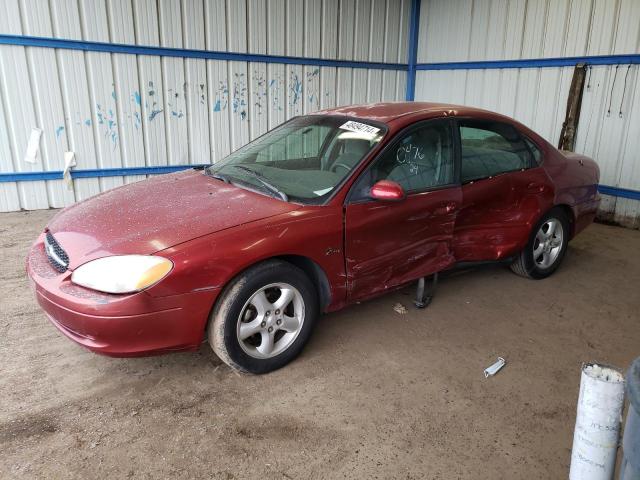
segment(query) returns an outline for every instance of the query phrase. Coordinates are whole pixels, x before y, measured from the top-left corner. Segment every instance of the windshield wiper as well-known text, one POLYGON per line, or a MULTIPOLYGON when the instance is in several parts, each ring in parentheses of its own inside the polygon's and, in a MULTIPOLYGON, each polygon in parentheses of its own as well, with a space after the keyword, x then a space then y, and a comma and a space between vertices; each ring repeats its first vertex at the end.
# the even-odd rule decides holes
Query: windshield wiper
POLYGON ((250 174, 264 186, 272 192, 279 196, 283 200, 288 203, 288 195, 270 183, 265 180, 263 175, 243 165, 229 165, 235 168, 242 170, 250 174))
POLYGON ((212 167, 207 167, 203 169, 203 173, 206 175, 221 181, 228 184, 232 184, 232 183, 229 177, 227 176, 214 171, 213 173, 210 169, 212 167))
POLYGON ((221 181, 228 184, 232 184, 231 183, 230 179, 226 176, 218 173, 213 173, 215 174, 211 174, 212 177, 221 181))

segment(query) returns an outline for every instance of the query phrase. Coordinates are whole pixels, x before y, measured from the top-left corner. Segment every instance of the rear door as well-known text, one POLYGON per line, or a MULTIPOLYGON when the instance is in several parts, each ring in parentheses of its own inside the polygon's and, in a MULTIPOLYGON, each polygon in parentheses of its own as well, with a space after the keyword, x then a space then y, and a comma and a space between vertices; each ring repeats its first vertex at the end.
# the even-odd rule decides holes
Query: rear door
POLYGON ((506 123, 480 120, 460 119, 458 125, 461 159, 462 204, 456 220, 453 250, 457 261, 474 261, 497 260, 514 255, 525 245, 530 232, 532 219, 537 218, 540 205, 544 203, 541 198, 552 191, 550 181, 542 168, 538 167, 530 146, 514 127, 506 123))
POLYGON ((446 268, 454 263, 451 246, 456 214, 462 199, 460 187, 457 181, 453 122, 449 120, 436 120, 418 124, 403 132, 389 145, 356 182, 348 198, 345 215, 345 248, 349 295, 352 300, 366 298, 380 292, 446 268), (373 200, 368 195, 372 184, 384 179, 395 181, 405 189, 406 198, 398 203, 373 200))

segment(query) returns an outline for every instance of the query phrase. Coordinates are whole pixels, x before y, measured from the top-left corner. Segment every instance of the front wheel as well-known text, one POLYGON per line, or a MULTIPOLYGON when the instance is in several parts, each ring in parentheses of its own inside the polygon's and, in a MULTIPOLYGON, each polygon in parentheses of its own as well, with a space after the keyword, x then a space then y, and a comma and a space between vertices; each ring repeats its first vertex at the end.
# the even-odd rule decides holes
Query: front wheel
POLYGON ((511 266, 512 271, 521 276, 534 279, 540 279, 548 277, 558 268, 566 252, 569 239, 569 224, 566 214, 560 209, 553 209, 544 216, 533 229, 529 240, 526 246, 511 266))
POLYGON ((219 358, 232 367, 248 373, 266 373, 284 366, 298 355, 309 338, 318 313, 317 295, 312 283, 302 270, 286 262, 274 260, 255 265, 237 277, 223 292, 212 313, 207 332, 210 345, 219 358))

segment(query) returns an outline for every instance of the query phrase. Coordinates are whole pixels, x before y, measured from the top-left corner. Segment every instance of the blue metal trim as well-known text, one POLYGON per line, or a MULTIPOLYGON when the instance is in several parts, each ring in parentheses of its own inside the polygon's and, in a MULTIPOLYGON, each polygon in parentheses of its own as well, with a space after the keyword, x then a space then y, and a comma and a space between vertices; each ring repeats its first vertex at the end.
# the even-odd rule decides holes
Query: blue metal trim
POLYGON ((415 97, 416 67, 418 45, 419 27, 421 0, 412 0, 410 18, 408 48, 408 65, 406 87, 406 93, 405 97, 407 101, 413 101, 415 97))
MULTIPOLYGON (((175 165, 159 166, 137 167, 98 169, 72 170, 71 173, 72 178, 88 178, 111 177, 130 175, 150 175, 170 173, 192 168, 209 166, 211 164, 200 164, 196 165, 175 165)), ((54 180, 59 180, 63 178, 63 171, 48 171, 46 172, 30 172, 0 173, 0 183, 11 182, 33 181, 54 180)))
POLYGON ((628 64, 636 64, 640 63, 640 54, 629 54, 625 55, 593 56, 572 57, 529 59, 458 62, 430 63, 416 64, 416 70, 458 70, 487 69, 518 68, 533 68, 556 67, 574 66, 580 63, 584 63, 588 65, 605 65, 628 64))
POLYGON ((603 185, 598 185, 598 191, 602 194, 623 198, 638 200, 640 200, 640 191, 636 190, 622 188, 603 185))
POLYGON ((172 57, 210 59, 217 60, 252 62, 304 65, 391 70, 407 70, 407 64, 377 62, 334 60, 315 58, 240 53, 186 49, 120 44, 41 37, 9 35, 0 35, 0 44, 87 51, 172 57))
POLYGON ((0 183, 13 182, 31 181, 52 180, 57 180, 62 179, 62 171, 49 171, 47 172, 27 172, 5 173, 0 173, 0 183))
MULTIPOLYGON (((134 175, 152 175, 170 173, 192 168, 203 168, 211 164, 198 164, 196 165, 175 165, 157 166, 96 169, 72 170, 71 173, 72 178, 88 178, 111 177, 134 175)), ((0 183, 31 181, 58 180, 63 178, 63 171, 48 171, 46 172, 30 172, 0 173, 0 183)), ((640 200, 640 191, 623 188, 604 185, 599 185, 598 189, 601 194, 618 197, 640 200)))

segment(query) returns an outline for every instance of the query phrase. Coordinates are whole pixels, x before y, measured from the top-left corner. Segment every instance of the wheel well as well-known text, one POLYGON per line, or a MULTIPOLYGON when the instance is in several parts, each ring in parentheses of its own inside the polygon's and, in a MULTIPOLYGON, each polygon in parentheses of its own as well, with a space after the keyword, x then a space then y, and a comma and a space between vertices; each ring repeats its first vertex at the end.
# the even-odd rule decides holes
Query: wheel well
POLYGON ((575 230, 575 218, 574 213, 570 206, 566 204, 560 204, 553 207, 560 210, 565 214, 569 222, 570 228, 570 238, 573 238, 575 230))
MULTIPOLYGON (((278 260, 287 262, 301 269, 313 283, 318 294, 318 298, 321 312, 324 312, 331 302, 331 291, 328 279, 323 269, 314 261, 306 257, 297 255, 282 255, 264 259, 248 266, 226 282, 225 286, 221 289, 223 293, 237 277, 251 267, 270 260, 278 260)), ((224 295, 221 293, 213 304, 207 321, 205 327, 205 332, 211 320, 213 311, 224 295)))
POLYGON ((321 307, 321 311, 323 311, 328 307, 331 302, 331 291, 328 279, 322 268, 314 261, 307 257, 296 255, 282 255, 284 256, 273 257, 273 258, 282 260, 292 264, 301 269, 311 280, 314 284, 318 293, 318 299, 321 307))

